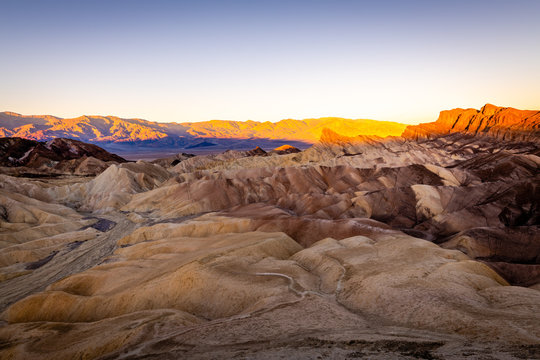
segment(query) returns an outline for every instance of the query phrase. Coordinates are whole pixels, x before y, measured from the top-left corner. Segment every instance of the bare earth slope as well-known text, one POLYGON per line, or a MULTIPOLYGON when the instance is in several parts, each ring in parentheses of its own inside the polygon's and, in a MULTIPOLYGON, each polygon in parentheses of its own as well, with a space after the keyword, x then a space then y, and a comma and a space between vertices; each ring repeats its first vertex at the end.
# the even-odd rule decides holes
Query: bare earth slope
POLYGON ((531 136, 509 137, 505 140, 459 132, 413 140, 400 137, 350 136, 324 128, 319 143, 301 152, 287 148, 267 153, 261 149, 200 156, 181 155, 161 161, 112 164, 98 176, 51 180, 0 175, 0 358, 5 359, 205 359, 228 358, 273 359, 283 358, 458 359, 540 359, 540 144, 531 136))

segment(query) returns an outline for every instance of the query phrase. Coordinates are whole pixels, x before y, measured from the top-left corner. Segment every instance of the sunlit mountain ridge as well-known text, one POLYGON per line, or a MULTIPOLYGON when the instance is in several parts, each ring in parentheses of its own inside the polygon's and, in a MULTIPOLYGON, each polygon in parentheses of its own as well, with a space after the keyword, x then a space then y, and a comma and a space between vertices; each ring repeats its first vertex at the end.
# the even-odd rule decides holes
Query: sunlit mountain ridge
POLYGON ((324 128, 329 129, 340 134, 350 136, 364 135, 387 136, 400 136, 407 125, 395 122, 381 121, 365 119, 349 119, 334 117, 325 117, 323 118, 298 120, 290 119, 282 120, 276 123, 266 122, 261 123, 253 121, 240 122, 230 121, 213 121, 182 124, 190 127, 189 133, 195 136, 212 138, 215 137, 222 138, 233 137, 256 138, 279 139, 287 139, 303 141, 310 143, 314 143, 319 140, 324 128))
POLYGON ((324 128, 349 136, 363 135, 392 136, 400 136, 407 125, 394 122, 380 121, 364 119, 348 119, 333 117, 300 120, 286 119, 275 123, 269 122, 218 120, 199 122, 175 123, 160 123, 139 119, 124 119, 113 116, 83 116, 75 118, 65 119, 48 115, 36 116, 21 115, 13 112, 2 112, 0 116, 0 136, 7 137, 20 137, 36 140, 49 140, 60 137, 66 137, 89 142, 107 142, 116 143, 146 141, 156 141, 166 138, 180 138, 253 139, 294 140, 309 143, 315 143, 319 139, 324 128))
POLYGON ((125 119, 114 116, 83 116, 65 119, 49 115, 23 115, 11 112, 0 112, 0 137, 18 137, 41 141, 48 141, 58 138, 69 138, 100 145, 117 152, 132 152, 135 145, 138 150, 153 149, 197 149, 203 151, 211 151, 225 149, 249 149, 259 146, 271 149, 287 144, 302 148, 306 148, 319 141, 326 131, 342 136, 353 138, 360 136, 375 136, 379 137, 396 136, 412 139, 427 138, 457 132, 473 135, 485 135, 510 140, 534 141, 540 137, 540 110, 523 110, 486 104, 480 109, 464 109, 442 110, 436 122, 411 125, 393 122, 364 119, 350 119, 335 117, 312 118, 303 120, 287 119, 276 122, 213 120, 201 122, 167 123, 159 123, 141 119, 125 119))
POLYGON ((540 137, 540 110, 521 110, 510 107, 501 107, 490 104, 486 104, 482 108, 478 110, 470 108, 464 109, 459 108, 441 111, 438 119, 434 122, 408 126, 402 135, 407 138, 417 139, 422 138, 431 138, 450 133, 463 133, 473 135, 486 135, 492 137, 506 140, 537 141, 540 137))

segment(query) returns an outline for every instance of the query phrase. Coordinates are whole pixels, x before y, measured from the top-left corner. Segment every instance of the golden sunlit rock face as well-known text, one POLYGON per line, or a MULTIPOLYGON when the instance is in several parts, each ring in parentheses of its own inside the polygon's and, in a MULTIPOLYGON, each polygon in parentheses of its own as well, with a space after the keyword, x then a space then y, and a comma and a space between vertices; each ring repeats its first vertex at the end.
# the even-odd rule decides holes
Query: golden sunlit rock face
POLYGON ((310 143, 314 143, 319 140, 324 129, 328 129, 346 136, 369 135, 382 136, 400 136, 407 125, 393 122, 378 121, 361 119, 357 120, 330 117, 326 118, 298 120, 287 119, 274 123, 266 122, 262 123, 251 121, 244 122, 222 121, 213 121, 193 123, 182 124, 189 127, 188 133, 196 136, 212 138, 260 138, 294 140, 304 141, 310 143))
POLYGON ((501 139, 510 140, 521 140, 525 141, 530 140, 538 141, 540 138, 540 112, 537 110, 520 110, 512 108, 499 107, 489 104, 487 104, 479 110, 471 109, 457 109, 442 111, 436 122, 407 127, 403 134, 404 137, 416 139, 435 136, 455 132, 477 135, 487 135, 501 139))
MULTIPOLYGON (((174 125, 190 136, 208 139, 234 137, 291 137, 316 144, 303 151, 289 144, 267 149, 231 150, 198 156, 182 153, 152 161, 129 162, 94 145, 66 139, 41 142, 16 138, 0 139, 0 359, 91 359, 342 358, 507 359, 540 358, 540 145, 537 139, 537 113, 485 106, 482 110, 443 111, 437 123, 408 127, 400 124, 331 118, 269 123, 219 121, 174 125)), ((56 131, 122 139, 155 135, 131 128, 146 126, 156 132, 173 125, 131 120, 87 117, 71 122, 51 117, 24 117, 26 133, 60 121, 56 131)), ((2 113, 5 128, 24 120, 2 113)))

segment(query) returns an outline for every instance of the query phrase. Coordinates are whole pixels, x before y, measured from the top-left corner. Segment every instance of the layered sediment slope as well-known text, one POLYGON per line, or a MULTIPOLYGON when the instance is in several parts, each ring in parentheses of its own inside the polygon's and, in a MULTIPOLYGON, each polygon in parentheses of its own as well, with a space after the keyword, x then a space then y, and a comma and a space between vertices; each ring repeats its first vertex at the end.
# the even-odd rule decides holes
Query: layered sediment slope
POLYGON ((302 152, 288 147, 268 152, 258 149, 200 156, 181 155, 153 162, 113 164, 97 176, 63 183, 0 174, 0 357, 10 359, 269 358, 468 358, 522 359, 540 357, 540 144, 534 141, 501 140, 459 132, 412 140, 399 137, 347 136, 325 129, 318 144, 302 152))

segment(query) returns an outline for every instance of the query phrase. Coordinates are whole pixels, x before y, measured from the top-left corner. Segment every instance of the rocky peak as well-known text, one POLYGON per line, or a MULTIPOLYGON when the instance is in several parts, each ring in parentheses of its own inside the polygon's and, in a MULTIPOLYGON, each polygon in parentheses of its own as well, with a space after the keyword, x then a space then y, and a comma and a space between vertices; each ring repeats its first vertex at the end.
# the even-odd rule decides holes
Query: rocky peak
POLYGON ((506 140, 533 141, 540 139, 540 111, 534 110, 520 110, 508 107, 500 107, 490 104, 486 104, 480 110, 470 109, 457 109, 441 111, 439 118, 434 122, 411 126, 408 126, 403 133, 402 136, 406 138, 416 139, 423 138, 431 138, 450 133, 459 132, 474 135, 480 135, 494 137, 506 140))
POLYGON ((293 146, 286 144, 287 145, 283 145, 272 150, 271 153, 277 154, 280 155, 286 154, 295 153, 301 152, 301 150, 293 146))
POLYGON ((480 109, 481 113, 486 116, 491 116, 495 114, 495 113, 504 108, 501 108, 491 104, 486 104, 480 109))
POLYGON ((267 152, 258 146, 255 146, 257 147, 253 149, 246 152, 248 156, 263 156, 267 155, 267 152))

